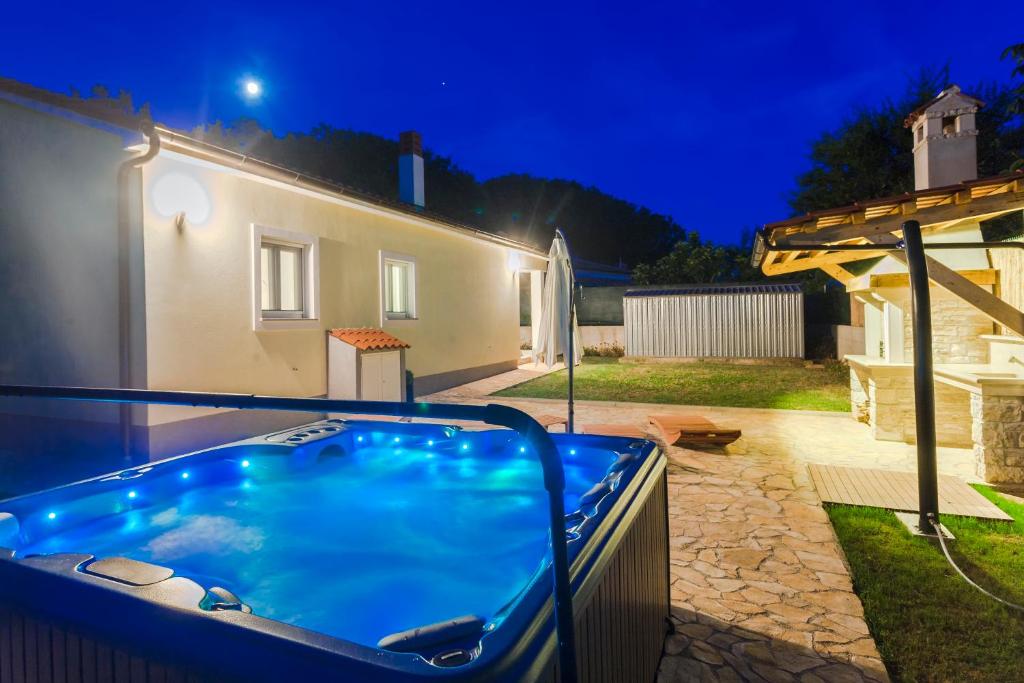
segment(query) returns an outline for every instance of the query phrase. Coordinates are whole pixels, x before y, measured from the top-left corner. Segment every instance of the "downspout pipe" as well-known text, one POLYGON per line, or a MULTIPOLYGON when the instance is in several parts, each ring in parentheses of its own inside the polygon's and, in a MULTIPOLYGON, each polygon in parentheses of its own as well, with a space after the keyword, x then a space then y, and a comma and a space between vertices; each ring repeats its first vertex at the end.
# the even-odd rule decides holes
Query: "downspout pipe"
MULTIPOLYGON (((131 288, 132 266, 131 244, 132 220, 132 197, 131 186, 136 170, 156 157, 160 150, 160 137, 151 121, 140 124, 140 130, 148 140, 148 149, 141 154, 128 158, 119 165, 117 178, 118 224, 117 254, 118 260, 118 383, 121 388, 134 388, 132 342, 131 288)), ((119 431, 123 458, 127 465, 133 461, 132 427, 132 405, 122 402, 119 406, 119 431)))

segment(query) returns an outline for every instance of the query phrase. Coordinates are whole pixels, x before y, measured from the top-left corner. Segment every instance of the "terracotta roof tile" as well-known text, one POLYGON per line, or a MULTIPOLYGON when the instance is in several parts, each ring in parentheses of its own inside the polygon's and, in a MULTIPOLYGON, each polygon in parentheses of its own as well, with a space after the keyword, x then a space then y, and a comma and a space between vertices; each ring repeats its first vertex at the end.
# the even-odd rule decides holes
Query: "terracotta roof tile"
POLYGON ((361 350, 409 349, 411 345, 378 328, 336 328, 329 331, 330 335, 361 350))

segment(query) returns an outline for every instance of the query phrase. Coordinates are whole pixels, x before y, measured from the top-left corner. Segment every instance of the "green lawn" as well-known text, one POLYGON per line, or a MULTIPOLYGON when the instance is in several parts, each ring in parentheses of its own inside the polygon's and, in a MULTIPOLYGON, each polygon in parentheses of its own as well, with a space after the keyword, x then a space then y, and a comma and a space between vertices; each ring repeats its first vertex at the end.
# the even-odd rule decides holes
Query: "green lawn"
MULTIPOLYGON (((968 586, 948 565, 937 545, 911 536, 889 511, 833 505, 828 512, 852 568, 855 588, 864 603, 868 624, 894 681, 1024 681, 1024 614, 1005 608, 968 586)), ((987 487, 977 486, 978 490, 1017 520, 1013 524, 944 515, 943 522, 956 538, 951 547, 954 558, 972 579, 997 596, 1024 605, 1024 505, 1011 503, 987 487)))
MULTIPOLYGON (((682 363, 621 363, 613 358, 586 357, 575 373, 575 397, 580 400, 596 400, 653 403, 842 411, 850 411, 848 373, 842 366, 828 369, 781 366, 761 366, 706 362, 682 363)), ((559 371, 498 392, 497 397, 565 398, 567 389, 567 372, 559 371)))

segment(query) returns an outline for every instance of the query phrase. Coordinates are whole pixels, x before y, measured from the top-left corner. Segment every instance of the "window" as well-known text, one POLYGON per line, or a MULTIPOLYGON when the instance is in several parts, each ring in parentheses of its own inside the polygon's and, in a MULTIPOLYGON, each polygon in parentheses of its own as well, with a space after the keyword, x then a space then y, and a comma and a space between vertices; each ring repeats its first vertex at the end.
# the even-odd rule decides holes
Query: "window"
POLYGON ((304 318, 304 287, 303 248, 299 246, 279 244, 264 240, 261 245, 261 314, 263 318, 304 318))
POLYGON ((253 225, 253 330, 280 329, 316 326, 318 285, 318 251, 316 238, 310 235, 261 226, 253 225))
POLYGON ((388 320, 416 319, 416 261, 411 257, 382 253, 381 264, 383 311, 383 319, 388 320))
POLYGON ((945 116, 942 120, 942 133, 945 135, 952 135, 956 133, 956 116, 945 116))

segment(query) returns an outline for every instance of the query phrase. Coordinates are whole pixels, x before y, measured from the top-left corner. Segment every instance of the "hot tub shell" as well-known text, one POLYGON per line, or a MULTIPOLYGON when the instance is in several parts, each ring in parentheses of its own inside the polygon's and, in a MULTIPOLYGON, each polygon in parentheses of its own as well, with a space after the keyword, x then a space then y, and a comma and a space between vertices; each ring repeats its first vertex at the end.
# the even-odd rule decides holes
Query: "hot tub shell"
MULTIPOLYGON (((550 577, 544 573, 532 585, 474 662, 454 668, 432 666, 417 654, 382 651, 238 611, 207 611, 197 607, 206 590, 189 579, 175 576, 136 586, 80 571, 93 556, 64 554, 16 559, 11 551, 0 550, 0 681, 136 681, 277 680, 412 681, 435 679, 462 681, 559 681, 550 577)), ((599 503, 604 507, 570 559, 577 658, 580 681, 654 681, 660 657, 669 608, 666 459, 653 443, 646 442, 628 481, 599 503)), ((572 435, 573 443, 588 443, 615 450, 638 446, 629 439, 572 435)), ((401 430, 409 427, 395 425, 383 428, 401 430)))

